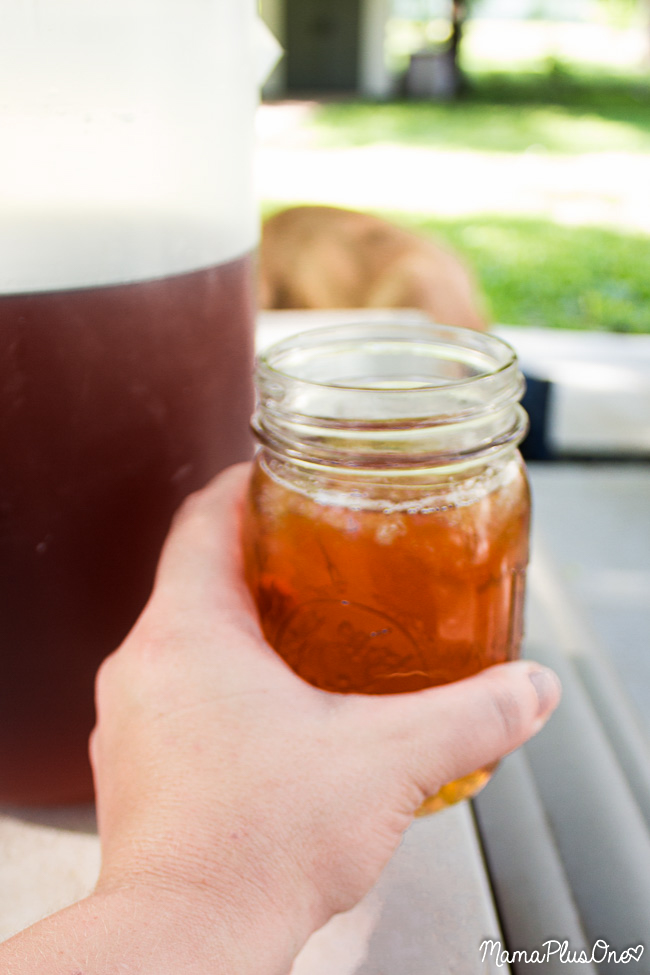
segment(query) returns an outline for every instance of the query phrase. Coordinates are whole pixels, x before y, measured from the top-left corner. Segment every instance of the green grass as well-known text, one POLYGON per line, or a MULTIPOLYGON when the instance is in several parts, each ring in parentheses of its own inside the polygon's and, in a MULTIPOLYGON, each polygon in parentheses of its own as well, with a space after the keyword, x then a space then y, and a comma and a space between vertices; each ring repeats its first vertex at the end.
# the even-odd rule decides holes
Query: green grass
MULTIPOLYGON (((548 61, 545 70, 491 73, 471 71, 465 95, 455 103, 400 101, 379 104, 341 100, 317 106, 309 125, 314 144, 329 147, 361 146, 376 143, 425 146, 454 150, 520 153, 529 149, 555 154, 576 154, 593 152, 650 153, 650 78, 637 74, 609 73, 548 61)), ((485 292, 492 321, 535 326, 650 333, 650 236, 589 226, 568 227, 535 218, 486 216, 442 220, 431 214, 394 213, 384 215, 424 233, 436 233, 466 256, 485 292)))
POLYGON ((361 146, 380 142, 454 149, 511 152, 521 152, 532 147, 554 153, 576 153, 601 151, 650 152, 650 80, 636 77, 605 76, 576 70, 570 71, 555 65, 546 73, 474 73, 468 76, 468 88, 463 97, 455 103, 437 103, 426 101, 394 101, 380 104, 357 101, 324 103, 315 110, 310 127, 315 144, 325 147, 361 146))
MULTIPOLYGON (((484 216, 459 219, 444 219, 404 212, 375 211, 377 215, 424 235, 434 236, 463 256, 471 268, 485 299, 490 320, 502 324, 629 333, 650 333, 650 237, 591 227, 567 227, 536 219, 484 216)), ((282 208, 276 204, 268 204, 261 208, 265 217, 282 208)))
POLYGON ((502 323, 561 328, 646 333, 650 331, 650 237, 588 227, 565 227, 535 219, 485 217, 445 220, 403 213, 382 215, 422 233, 433 234, 446 241, 467 258, 487 299, 491 320, 502 323))

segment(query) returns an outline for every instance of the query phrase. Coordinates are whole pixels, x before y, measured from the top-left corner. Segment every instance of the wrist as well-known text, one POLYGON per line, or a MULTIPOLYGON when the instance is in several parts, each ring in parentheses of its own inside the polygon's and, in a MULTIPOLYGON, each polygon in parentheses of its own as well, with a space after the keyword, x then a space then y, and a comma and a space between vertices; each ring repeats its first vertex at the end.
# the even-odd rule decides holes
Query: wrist
POLYGON ((97 916, 114 920, 113 931, 119 935, 124 957, 120 960, 125 969, 134 975, 160 975, 167 972, 176 975, 265 975, 286 975, 301 945, 292 944, 288 925, 282 927, 277 920, 254 917, 246 918, 239 907, 225 901, 217 902, 212 891, 194 890, 182 892, 172 888, 153 887, 141 885, 98 890, 89 898, 97 916))
POLYGON ((280 924, 252 918, 247 928, 235 919, 230 904, 216 910, 212 893, 193 891, 191 895, 141 884, 136 886, 99 888, 87 898, 25 930, 0 946, 0 969, 10 975, 64 975, 83 970, 84 975, 116 975, 120 972, 138 975, 286 975, 300 946, 290 944, 280 924))
POLYGON ((323 922, 314 920, 290 889, 264 884, 259 875, 255 877, 236 875, 229 883, 225 874, 216 881, 197 872, 189 879, 158 871, 149 863, 146 870, 138 872, 131 866, 128 875, 104 872, 90 900, 99 916, 115 917, 120 925, 127 916, 134 938, 138 940, 136 954, 125 960, 127 970, 135 975, 159 975, 167 971, 179 975, 212 974, 263 975, 286 975, 296 955, 310 935, 323 922))

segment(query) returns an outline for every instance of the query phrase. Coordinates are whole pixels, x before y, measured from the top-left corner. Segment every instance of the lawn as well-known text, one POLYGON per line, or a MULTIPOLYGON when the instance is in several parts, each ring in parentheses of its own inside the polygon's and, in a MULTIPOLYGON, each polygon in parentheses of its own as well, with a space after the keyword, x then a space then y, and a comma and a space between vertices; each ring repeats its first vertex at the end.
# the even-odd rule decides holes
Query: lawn
POLYGON ((650 237, 590 227, 560 227, 548 221, 489 217, 440 221, 432 217, 401 213, 385 215, 422 233, 434 233, 467 257, 486 297, 491 321, 535 326, 650 333, 650 237))
MULTIPOLYGON (((482 293, 490 320, 496 323, 616 332, 650 333, 650 236, 629 234, 593 227, 566 227, 542 220, 485 216, 444 220, 430 215, 374 210, 377 215, 422 234, 434 236, 464 256, 472 270, 482 293)), ((269 216, 281 207, 274 205, 262 207, 264 216, 269 216)))
POLYGON ((554 64, 545 75, 538 72, 469 73, 467 80, 467 90, 459 101, 452 103, 401 100, 375 104, 356 101, 326 103, 318 107, 310 123, 315 143, 324 147, 360 146, 381 142, 454 149, 521 153, 531 148, 552 153, 615 152, 650 153, 650 80, 635 76, 623 77, 568 69, 554 64))
MULTIPOLYGON (((467 89, 456 103, 398 100, 379 104, 357 101, 333 101, 316 106, 306 125, 311 145, 327 150, 385 144, 466 152, 501 153, 515 157, 530 151, 550 161, 590 154, 611 154, 614 186, 616 160, 633 157, 649 165, 647 190, 650 194, 650 78, 639 73, 611 72, 550 62, 543 69, 513 72, 469 71, 467 89)), ((438 234, 468 258, 485 293, 492 321, 567 328, 650 333, 650 235, 626 226, 567 226, 537 217, 485 213, 445 219, 434 213, 391 212, 385 215, 420 232, 438 234)))

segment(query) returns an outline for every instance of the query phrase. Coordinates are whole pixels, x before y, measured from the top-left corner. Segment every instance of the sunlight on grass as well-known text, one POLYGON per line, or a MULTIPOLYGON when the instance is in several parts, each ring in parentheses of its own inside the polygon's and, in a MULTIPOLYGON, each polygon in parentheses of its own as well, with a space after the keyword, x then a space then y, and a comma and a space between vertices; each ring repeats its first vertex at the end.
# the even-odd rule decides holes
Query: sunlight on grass
MULTIPOLYGON (((312 116, 311 132, 317 145, 331 147, 358 146, 379 143, 520 152, 532 145, 560 154, 606 151, 650 152, 650 80, 641 58, 648 39, 641 31, 613 31, 601 25, 495 21, 477 22, 469 21, 461 50, 461 62, 466 79, 466 88, 457 102, 399 100, 383 103, 337 102, 321 105, 312 116), (614 66, 605 64, 608 55, 614 66)), ((414 48, 416 35, 403 36, 397 49, 414 48)))
POLYGON ((647 131, 633 121, 612 119, 558 106, 479 104, 467 100, 453 106, 419 102, 403 102, 374 105, 361 103, 325 104, 316 108, 311 125, 315 145, 322 148, 361 146, 378 143, 490 151, 520 152, 530 148, 557 153, 577 153, 603 151, 650 152, 650 124, 647 131))
POLYGON ((469 73, 467 89, 462 98, 452 103, 425 101, 395 101, 378 104, 358 101, 324 103, 316 107, 308 127, 315 145, 331 148, 385 143, 476 150, 521 152, 532 146, 556 153, 580 153, 606 151, 650 152, 650 80, 636 77, 614 77, 577 68, 570 70, 562 66, 544 73, 469 73))
POLYGON ((630 32, 617 32, 610 50, 604 31, 530 30, 526 44, 513 44, 513 32, 496 22, 484 33, 469 31, 463 58, 468 84, 458 102, 398 101, 387 102, 335 101, 313 104, 305 118, 294 170, 287 154, 266 154, 262 196, 270 208, 302 202, 328 203, 375 211, 417 231, 438 235, 467 257, 486 296, 492 321, 508 324, 650 333, 650 77, 631 66, 642 51, 641 41, 630 32))
MULTIPOLYGON (((561 227, 549 221, 486 216, 458 219, 443 219, 406 212, 374 210, 377 215, 424 235, 431 235, 446 243, 463 256, 473 271, 485 299, 490 320, 501 324, 650 334, 650 237, 587 227, 561 227)), ((268 203, 262 208, 265 218, 281 207, 268 203)))
POLYGON ((485 218, 443 221, 413 214, 383 214, 419 232, 434 234, 449 243, 468 259, 487 297, 492 320, 504 323, 552 327, 650 333, 650 237, 622 234, 595 228, 565 228, 540 220, 485 218))

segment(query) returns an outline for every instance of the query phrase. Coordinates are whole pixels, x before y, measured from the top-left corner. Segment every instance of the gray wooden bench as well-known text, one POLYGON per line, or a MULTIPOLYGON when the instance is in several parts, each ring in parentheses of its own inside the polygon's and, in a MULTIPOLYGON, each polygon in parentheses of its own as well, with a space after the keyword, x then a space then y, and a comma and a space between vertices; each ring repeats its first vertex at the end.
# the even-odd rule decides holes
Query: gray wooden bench
POLYGON ((530 579, 526 654, 554 668, 564 682, 563 702, 543 733, 506 761, 474 806, 506 944, 512 949, 532 951, 551 939, 569 942, 572 949, 586 948, 589 956, 595 943, 601 940, 618 949, 645 944, 640 962, 563 965, 556 954, 544 968, 521 961, 512 965, 515 975, 544 971, 551 975, 572 971, 586 973, 650 973, 650 760, 646 741, 616 675, 598 649, 589 628, 566 595, 556 571, 544 554, 542 540, 537 538, 530 579))

